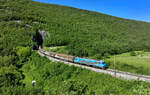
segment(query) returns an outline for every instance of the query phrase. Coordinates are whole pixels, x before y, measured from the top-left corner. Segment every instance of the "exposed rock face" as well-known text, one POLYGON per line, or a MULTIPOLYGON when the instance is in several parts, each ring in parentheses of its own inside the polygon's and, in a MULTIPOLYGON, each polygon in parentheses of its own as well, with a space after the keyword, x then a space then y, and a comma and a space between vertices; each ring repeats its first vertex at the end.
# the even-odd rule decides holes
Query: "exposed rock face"
POLYGON ((38 31, 42 37, 43 40, 46 36, 47 37, 49 38, 50 36, 49 32, 47 32, 43 30, 40 30, 38 31))
POLYGON ((13 22, 20 23, 21 23, 21 20, 13 20, 13 22))
POLYGON ((42 48, 43 40, 46 38, 44 37, 48 37, 49 39, 50 35, 49 32, 47 32, 43 30, 39 30, 37 31, 36 32, 36 39, 38 46, 38 48, 42 48))
POLYGON ((28 24, 26 24, 26 28, 27 27, 31 28, 32 26, 28 24))

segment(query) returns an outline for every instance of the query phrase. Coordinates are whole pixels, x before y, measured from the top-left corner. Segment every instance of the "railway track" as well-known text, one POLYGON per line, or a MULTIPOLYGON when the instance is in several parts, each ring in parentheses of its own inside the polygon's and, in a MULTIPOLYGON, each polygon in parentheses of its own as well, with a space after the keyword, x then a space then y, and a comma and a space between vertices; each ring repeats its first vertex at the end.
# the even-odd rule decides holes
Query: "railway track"
POLYGON ((50 52, 46 51, 43 51, 41 48, 39 51, 38 49, 38 53, 42 56, 45 56, 46 57, 52 61, 57 62, 63 62, 65 64, 72 65, 80 67, 91 70, 91 71, 98 72, 111 75, 111 76, 123 79, 130 80, 138 80, 148 82, 150 83, 150 76, 142 75, 134 74, 127 72, 120 71, 116 70, 108 69, 105 70, 97 68, 91 67, 85 65, 77 64, 70 62, 62 60, 52 57, 47 54, 50 52))

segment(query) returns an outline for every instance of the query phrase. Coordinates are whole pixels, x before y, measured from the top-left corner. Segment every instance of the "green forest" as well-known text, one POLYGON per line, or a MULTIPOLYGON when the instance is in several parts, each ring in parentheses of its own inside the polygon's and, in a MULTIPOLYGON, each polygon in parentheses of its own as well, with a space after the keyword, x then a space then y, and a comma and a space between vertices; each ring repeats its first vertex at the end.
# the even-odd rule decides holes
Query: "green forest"
POLYGON ((0 95, 62 95, 60 94, 69 95, 124 95, 125 92, 129 95, 150 95, 150 84, 145 82, 137 81, 128 81, 114 78, 108 75, 92 72, 88 70, 77 67, 64 65, 63 63, 58 63, 49 61, 46 57, 40 57, 37 53, 36 49, 38 48, 39 42, 37 30, 43 30, 49 33, 50 37, 46 36, 43 42, 43 46, 66 46, 66 48, 71 55, 82 56, 96 56, 94 55, 104 56, 107 54, 118 54, 130 51, 140 50, 144 50, 149 51, 150 33, 150 23, 143 22, 139 21, 128 20, 94 12, 89 12, 91 11, 77 9, 69 7, 47 4, 40 3, 29 0, 0 0, 0 95), (32 80, 36 80, 35 86, 32 86, 32 80))

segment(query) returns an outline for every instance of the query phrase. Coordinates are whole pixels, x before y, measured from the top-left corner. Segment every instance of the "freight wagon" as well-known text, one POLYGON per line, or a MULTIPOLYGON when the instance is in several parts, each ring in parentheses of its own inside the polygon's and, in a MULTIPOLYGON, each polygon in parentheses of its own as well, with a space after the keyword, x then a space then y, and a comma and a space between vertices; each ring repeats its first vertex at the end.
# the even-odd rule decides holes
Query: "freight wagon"
POLYGON ((41 52, 42 52, 46 55, 56 58, 62 60, 75 63, 78 64, 86 65, 100 68, 105 69, 106 67, 106 63, 103 61, 99 61, 91 59, 88 59, 77 57, 72 56, 64 54, 57 54, 53 52, 48 52, 41 50, 41 52))
POLYGON ((74 60, 74 56, 72 56, 64 54, 57 54, 56 53, 55 58, 64 60, 65 61, 73 62, 74 60))

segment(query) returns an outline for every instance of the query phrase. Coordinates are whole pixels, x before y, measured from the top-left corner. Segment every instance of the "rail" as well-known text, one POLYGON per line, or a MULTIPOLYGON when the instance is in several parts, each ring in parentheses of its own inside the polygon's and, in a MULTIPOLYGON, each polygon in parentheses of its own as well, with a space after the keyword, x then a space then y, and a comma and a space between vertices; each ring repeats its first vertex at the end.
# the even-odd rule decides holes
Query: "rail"
POLYGON ((150 76, 142 75, 135 74, 127 72, 119 71, 118 70, 116 71, 117 70, 107 69, 105 70, 93 67, 92 67, 85 65, 77 64, 70 62, 55 58, 56 57, 52 57, 48 55, 50 52, 42 50, 43 49, 39 49, 38 52, 41 56, 45 56, 52 61, 63 62, 65 64, 72 65, 80 67, 91 70, 91 71, 98 72, 111 75, 111 76, 124 79, 129 80, 138 80, 148 82, 150 82, 150 76))

